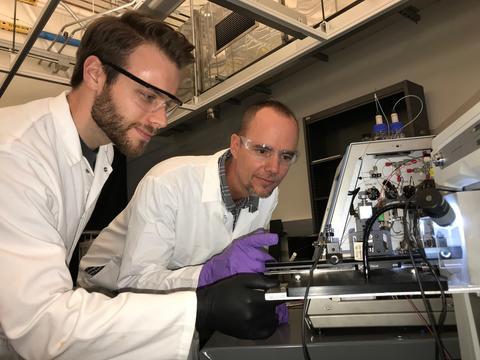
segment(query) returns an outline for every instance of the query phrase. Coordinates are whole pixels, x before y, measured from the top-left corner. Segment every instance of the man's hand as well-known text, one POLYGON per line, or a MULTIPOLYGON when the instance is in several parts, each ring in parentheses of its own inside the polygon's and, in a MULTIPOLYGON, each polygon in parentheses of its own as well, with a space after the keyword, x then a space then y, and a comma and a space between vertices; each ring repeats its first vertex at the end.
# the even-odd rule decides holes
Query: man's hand
POLYGON ((279 285, 278 281, 258 274, 240 274, 202 288, 197 289, 197 309, 196 328, 201 338, 215 330, 228 335, 244 339, 261 339, 269 337, 276 330, 278 323, 275 307, 278 303, 265 301, 265 291, 279 285))
POLYGON ((278 235, 261 231, 262 232, 256 232, 234 240, 222 253, 214 256, 204 264, 199 276, 198 288, 215 282, 221 279, 240 273, 263 273, 265 270, 265 262, 275 260, 266 251, 264 248, 278 243, 278 235))

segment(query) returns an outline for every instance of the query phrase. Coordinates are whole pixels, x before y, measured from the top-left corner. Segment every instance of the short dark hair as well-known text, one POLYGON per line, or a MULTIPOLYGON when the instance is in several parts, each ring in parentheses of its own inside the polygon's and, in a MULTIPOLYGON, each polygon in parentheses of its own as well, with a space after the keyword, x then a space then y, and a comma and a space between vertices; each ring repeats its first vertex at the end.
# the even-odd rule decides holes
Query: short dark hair
POLYGON ((251 122, 255 116, 258 111, 264 108, 272 108, 277 112, 281 114, 291 118, 296 123, 298 128, 297 120, 294 114, 291 109, 284 104, 278 101, 274 100, 268 100, 259 102, 252 105, 248 106, 243 115, 239 132, 240 135, 245 135, 251 122))
MULTIPOLYGON (((152 44, 158 47, 180 69, 193 61, 193 45, 186 39, 184 35, 157 19, 152 18, 137 11, 127 11, 119 17, 111 16, 104 16, 97 19, 89 25, 82 39, 76 55, 76 61, 71 80, 72 88, 79 86, 83 80, 83 67, 85 59, 89 56, 96 55, 104 61, 113 63, 119 66, 124 66, 127 58, 137 47, 143 44, 152 44)), ((119 75, 109 67, 105 67, 108 85, 119 75)))

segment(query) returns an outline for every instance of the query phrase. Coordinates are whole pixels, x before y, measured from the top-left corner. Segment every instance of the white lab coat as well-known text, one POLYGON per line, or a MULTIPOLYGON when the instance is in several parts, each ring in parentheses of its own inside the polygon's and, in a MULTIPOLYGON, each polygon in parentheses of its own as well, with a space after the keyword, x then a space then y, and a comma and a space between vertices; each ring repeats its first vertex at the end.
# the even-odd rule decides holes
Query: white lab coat
POLYGON ((83 289, 72 290, 72 282, 67 265, 80 235, 91 214, 101 189, 112 169, 113 148, 110 144, 99 148, 94 174, 86 159, 82 155, 78 134, 69 110, 66 95, 40 100, 19 106, 0 109, 0 193, 2 197, 0 212, 0 334, 3 338, 0 344, 5 344, 5 336, 18 354, 27 359, 187 359, 193 334, 196 314, 196 296, 194 292, 179 292, 168 296, 160 295, 123 293, 113 298, 97 293, 89 293, 83 289))
POLYGON ((221 196, 218 166, 218 159, 225 149, 211 156, 188 156, 172 158, 158 164, 149 171, 141 181, 126 209, 115 218, 109 226, 100 233, 87 253, 81 260, 79 282, 84 286, 99 286, 113 289, 129 287, 133 288, 163 290, 183 288, 196 288, 202 264, 213 256, 224 250, 234 239, 260 228, 268 228, 270 219, 278 200, 278 188, 268 198, 260 199, 257 211, 250 213, 248 209, 243 208, 232 232, 234 217, 226 208, 221 196), (91 277, 81 270, 94 266, 106 266, 103 270, 91 277))

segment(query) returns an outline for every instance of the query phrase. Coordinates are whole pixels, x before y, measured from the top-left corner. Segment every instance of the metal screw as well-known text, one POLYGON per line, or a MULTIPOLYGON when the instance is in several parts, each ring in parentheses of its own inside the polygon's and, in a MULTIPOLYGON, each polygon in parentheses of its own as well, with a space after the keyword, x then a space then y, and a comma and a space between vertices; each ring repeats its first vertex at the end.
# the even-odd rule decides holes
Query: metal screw
POLYGON ((433 157, 433 164, 438 167, 443 167, 445 164, 445 159, 442 155, 441 153, 435 153, 433 157))

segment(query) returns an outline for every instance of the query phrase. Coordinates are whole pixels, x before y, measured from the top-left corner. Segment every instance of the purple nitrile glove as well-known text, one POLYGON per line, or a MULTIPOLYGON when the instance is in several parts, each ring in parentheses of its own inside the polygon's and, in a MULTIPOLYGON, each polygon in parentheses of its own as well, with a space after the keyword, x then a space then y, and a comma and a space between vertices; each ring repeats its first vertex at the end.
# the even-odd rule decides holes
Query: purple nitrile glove
POLYGON ((275 310, 277 315, 278 323, 279 324, 284 324, 288 323, 288 311, 286 303, 281 303, 283 304, 277 305, 275 310))
POLYGON ((228 247, 224 249, 222 253, 214 256, 203 265, 199 277, 198 288, 215 282, 221 279, 240 273, 261 273, 265 271, 265 261, 276 260, 268 254, 263 247, 278 244, 278 234, 256 231, 256 232, 234 240, 228 247))

